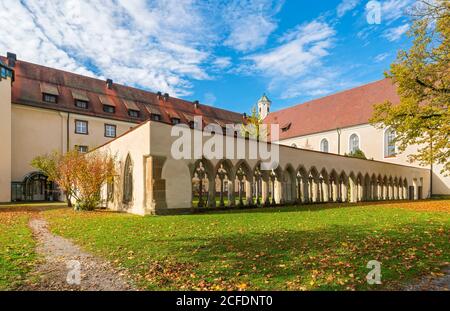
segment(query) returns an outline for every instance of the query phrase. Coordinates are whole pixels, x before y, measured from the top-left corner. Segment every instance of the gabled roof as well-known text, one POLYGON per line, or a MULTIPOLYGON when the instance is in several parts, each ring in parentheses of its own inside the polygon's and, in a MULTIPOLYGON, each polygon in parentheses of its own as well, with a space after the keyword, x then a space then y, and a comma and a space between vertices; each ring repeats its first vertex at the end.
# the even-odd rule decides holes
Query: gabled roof
POLYGON ((280 140, 300 136, 333 130, 363 124, 367 124, 373 113, 373 105, 387 101, 397 104, 400 100, 396 91, 396 87, 390 79, 384 79, 374 82, 328 96, 310 101, 271 113, 264 119, 264 123, 268 124, 272 123, 281 125, 290 124, 292 125, 285 131, 280 130, 280 140))
MULTIPOLYGON (((171 123, 169 113, 174 111, 207 117, 222 120, 227 123, 241 123, 243 118, 241 114, 205 105, 194 106, 192 102, 172 97, 166 100, 154 93, 114 83, 111 89, 108 88, 105 81, 18 60, 14 66, 15 78, 12 88, 12 103, 31 106, 98 117, 135 123, 139 123, 149 119, 152 111, 161 112, 161 122, 171 123), (42 94, 43 89, 52 94, 58 92, 58 102, 55 104, 44 102, 42 94), (90 101, 87 110, 75 106, 75 97, 90 101), (103 104, 111 105, 116 107, 114 115, 103 111, 103 104), (128 109, 140 110, 139 118, 133 118, 128 115, 128 109)), ((7 58, 0 56, 0 62, 7 63, 7 58)), ((181 119, 185 124, 188 120, 181 119)))

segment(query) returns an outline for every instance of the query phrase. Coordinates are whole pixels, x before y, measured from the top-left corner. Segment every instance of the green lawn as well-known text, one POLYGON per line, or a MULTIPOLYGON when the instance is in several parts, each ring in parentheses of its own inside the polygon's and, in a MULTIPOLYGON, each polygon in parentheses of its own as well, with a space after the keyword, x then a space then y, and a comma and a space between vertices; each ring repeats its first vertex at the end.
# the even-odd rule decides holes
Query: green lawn
POLYGON ((0 210, 0 290, 8 290, 15 289, 22 285, 28 274, 33 268, 36 262, 35 247, 35 243, 32 237, 31 232, 27 226, 30 215, 30 213, 10 208, 9 209, 1 207, 0 210))
MULTIPOLYGON (((407 282, 424 274, 437 273, 442 265, 448 264, 450 251, 450 201, 421 201, 359 206, 343 205, 314 205, 303 207, 268 208, 245 211, 233 211, 191 215, 155 217, 144 217, 108 212, 76 212, 66 209, 54 209, 44 213, 54 232, 72 239, 87 249, 110 260, 115 264, 129 269, 139 286, 145 289, 199 289, 226 290, 230 289, 279 290, 302 290, 397 289, 407 282), (369 270, 365 265, 374 258, 382 263, 382 286, 367 285, 365 277, 369 270)), ((28 236, 21 228, 19 232, 29 244, 28 236)))

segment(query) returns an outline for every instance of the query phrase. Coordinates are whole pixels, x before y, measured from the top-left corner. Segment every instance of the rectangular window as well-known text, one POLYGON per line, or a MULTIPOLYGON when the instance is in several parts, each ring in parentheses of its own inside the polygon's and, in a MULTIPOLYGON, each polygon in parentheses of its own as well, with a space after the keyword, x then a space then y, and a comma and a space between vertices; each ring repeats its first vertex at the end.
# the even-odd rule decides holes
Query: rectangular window
POLYGON ((116 125, 106 124, 105 125, 105 137, 114 138, 116 137, 116 125))
POLYGON ((76 149, 77 151, 81 153, 87 153, 88 151, 88 146, 78 145, 77 144, 76 149))
POLYGON ((181 122, 179 118, 172 118, 171 120, 173 125, 176 125, 180 123, 181 122))
POLYGON ((161 115, 157 114, 151 114, 151 119, 154 121, 161 121, 161 115))
POLYGON ((103 111, 109 113, 115 113, 115 108, 114 106, 104 105, 103 106, 103 111))
POLYGON ((43 97, 43 101, 50 103, 57 103, 57 96, 49 94, 45 94, 44 92, 43 97))
POLYGON ((133 110, 128 110, 128 113, 130 117, 137 118, 139 117, 139 111, 133 110))
POLYGON ((86 121, 76 120, 75 123, 75 133, 78 134, 82 134, 87 135, 88 133, 88 122, 86 121))
POLYGON ((88 107, 88 103, 87 101, 79 100, 75 100, 75 106, 78 108, 87 109, 88 107))

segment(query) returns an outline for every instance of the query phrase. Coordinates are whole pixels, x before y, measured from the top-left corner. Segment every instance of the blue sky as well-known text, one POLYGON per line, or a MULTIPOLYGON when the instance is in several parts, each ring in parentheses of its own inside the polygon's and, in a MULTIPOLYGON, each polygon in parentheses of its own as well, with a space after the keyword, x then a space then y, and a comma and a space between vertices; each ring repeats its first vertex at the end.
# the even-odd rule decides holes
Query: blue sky
POLYGON ((273 110, 279 109, 379 79, 395 58, 397 50, 408 48, 409 42, 405 35, 410 23, 405 12, 414 4, 414 0, 385 0, 377 2, 362 0, 334 0, 318 1, 296 0, 277 1, 263 0, 205 1, 177 0, 173 1, 153 0, 82 0, 50 1, 26 0, 18 1, 0 0, 0 53, 5 55, 7 51, 15 52, 20 59, 100 78, 111 78, 118 82, 154 91, 168 92, 172 95, 240 112, 248 112, 262 94, 266 92, 273 102, 273 110), (379 7, 381 20, 380 24, 369 24, 366 17, 379 7))

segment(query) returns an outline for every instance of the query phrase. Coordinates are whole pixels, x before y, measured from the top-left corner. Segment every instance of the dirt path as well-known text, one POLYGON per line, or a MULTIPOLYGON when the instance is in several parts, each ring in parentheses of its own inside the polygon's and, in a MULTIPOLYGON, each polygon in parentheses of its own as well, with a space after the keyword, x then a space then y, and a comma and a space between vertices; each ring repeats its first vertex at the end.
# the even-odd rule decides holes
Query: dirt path
POLYGON ((450 291, 450 265, 442 271, 443 276, 435 277, 428 276, 424 277, 421 281, 416 284, 413 284, 406 287, 405 290, 410 291, 450 291))
POLYGON ((35 274, 38 278, 37 284, 31 284, 26 286, 25 290, 48 290, 52 291, 59 290, 105 291, 113 291, 136 290, 130 283, 130 276, 124 271, 118 271, 108 262, 83 251, 77 246, 67 239, 54 235, 48 230, 48 226, 46 221, 40 218, 33 218, 29 224, 38 243, 37 249, 37 253, 42 256, 44 260, 37 268, 35 274))

